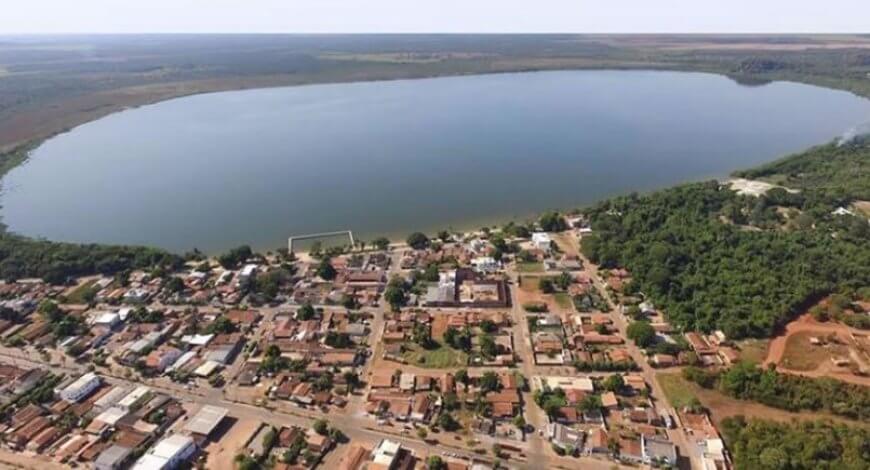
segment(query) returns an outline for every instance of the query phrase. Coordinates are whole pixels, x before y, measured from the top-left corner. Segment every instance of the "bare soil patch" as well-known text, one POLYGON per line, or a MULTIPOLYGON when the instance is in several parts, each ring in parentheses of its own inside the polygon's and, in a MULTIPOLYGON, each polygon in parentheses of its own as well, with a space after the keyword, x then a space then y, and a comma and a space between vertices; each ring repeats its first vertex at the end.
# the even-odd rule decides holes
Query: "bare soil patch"
POLYGON ((870 370, 870 340, 867 333, 836 322, 817 322, 808 313, 787 325, 785 333, 771 340, 766 359, 762 365, 777 364, 779 371, 813 377, 829 377, 861 385, 870 386, 870 376, 860 372, 870 370))
POLYGON ((795 419, 802 420, 810 420, 825 419, 855 425, 856 421, 846 419, 826 413, 804 412, 795 413, 766 406, 758 403, 731 398, 715 390, 704 389, 696 384, 683 379, 680 372, 665 372, 656 374, 657 379, 664 389, 669 402, 674 406, 681 406, 692 397, 696 397, 704 407, 710 410, 714 423, 721 428, 721 423, 724 418, 740 415, 782 422, 790 422, 795 419))

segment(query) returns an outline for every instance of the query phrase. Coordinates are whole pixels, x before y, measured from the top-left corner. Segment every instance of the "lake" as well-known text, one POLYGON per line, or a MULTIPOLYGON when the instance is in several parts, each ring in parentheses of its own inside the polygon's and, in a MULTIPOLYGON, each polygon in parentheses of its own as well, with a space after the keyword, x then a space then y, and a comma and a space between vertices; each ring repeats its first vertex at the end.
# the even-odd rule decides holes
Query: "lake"
POLYGON ((283 247, 289 235, 352 229, 357 237, 369 240, 381 234, 402 239, 410 231, 469 228, 511 220, 526 220, 542 210, 576 207, 619 194, 665 187, 675 183, 719 177, 829 140, 870 118, 870 103, 849 93, 787 82, 745 87, 727 78, 710 74, 642 71, 567 71, 471 76, 400 81, 318 85, 229 92, 186 97, 113 114, 48 140, 2 180, 2 221, 13 232, 55 240, 153 245, 180 252, 195 247, 212 253, 245 243, 261 249, 283 247))

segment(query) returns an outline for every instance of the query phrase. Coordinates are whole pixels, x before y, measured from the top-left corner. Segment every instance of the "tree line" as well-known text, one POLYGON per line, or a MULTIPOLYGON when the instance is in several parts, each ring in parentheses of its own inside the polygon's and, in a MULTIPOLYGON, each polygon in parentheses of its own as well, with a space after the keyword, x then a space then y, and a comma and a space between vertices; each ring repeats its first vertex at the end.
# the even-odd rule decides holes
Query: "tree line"
POLYGON ((772 407, 795 412, 807 410, 812 411, 822 411, 848 418, 865 421, 870 419, 870 389, 830 378, 813 378, 779 373, 773 368, 762 369, 754 364, 746 362, 739 362, 730 368, 719 373, 693 367, 683 368, 683 377, 706 388, 716 388, 723 393, 734 398, 755 401, 772 407))

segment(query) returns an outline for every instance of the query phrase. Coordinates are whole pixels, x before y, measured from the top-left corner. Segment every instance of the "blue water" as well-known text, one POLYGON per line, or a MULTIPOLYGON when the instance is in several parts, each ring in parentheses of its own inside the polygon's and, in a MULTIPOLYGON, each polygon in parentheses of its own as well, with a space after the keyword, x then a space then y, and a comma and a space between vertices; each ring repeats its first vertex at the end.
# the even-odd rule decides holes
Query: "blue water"
POLYGON ((180 251, 196 247, 213 253, 245 242, 260 249, 283 246, 288 235, 347 229, 366 240, 381 234, 402 237, 409 231, 475 227, 513 219, 524 220, 543 209, 576 207, 616 194, 660 188, 680 182, 722 176, 834 138, 852 126, 870 120, 870 102, 844 92, 791 83, 744 87, 724 77, 706 74, 634 71, 567 71, 308 86, 218 93, 177 99, 111 115, 48 140, 2 181, 2 221, 15 233, 66 241, 147 244, 180 251))

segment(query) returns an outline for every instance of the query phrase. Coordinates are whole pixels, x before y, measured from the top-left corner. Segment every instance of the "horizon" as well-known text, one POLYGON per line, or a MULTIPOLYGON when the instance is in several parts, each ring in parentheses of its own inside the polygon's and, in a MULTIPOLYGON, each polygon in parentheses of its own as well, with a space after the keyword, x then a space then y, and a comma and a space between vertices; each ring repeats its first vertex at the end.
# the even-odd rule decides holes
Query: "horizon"
POLYGON ((81 0, 73 3, 60 0, 34 0, 5 8, 0 21, 0 35, 141 34, 615 34, 868 34, 865 18, 870 17, 870 4, 860 0, 835 0, 824 3, 811 0, 769 0, 761 3, 750 0, 736 0, 720 4, 690 0, 664 0, 654 3, 619 0, 604 5, 590 0, 543 0, 533 5, 519 0, 481 0, 471 3, 455 0, 404 2, 397 0, 371 0, 365 4, 340 0, 253 0, 244 4, 231 0, 213 0, 205 4, 196 0, 155 0, 148 2, 120 2, 109 0, 81 0))

